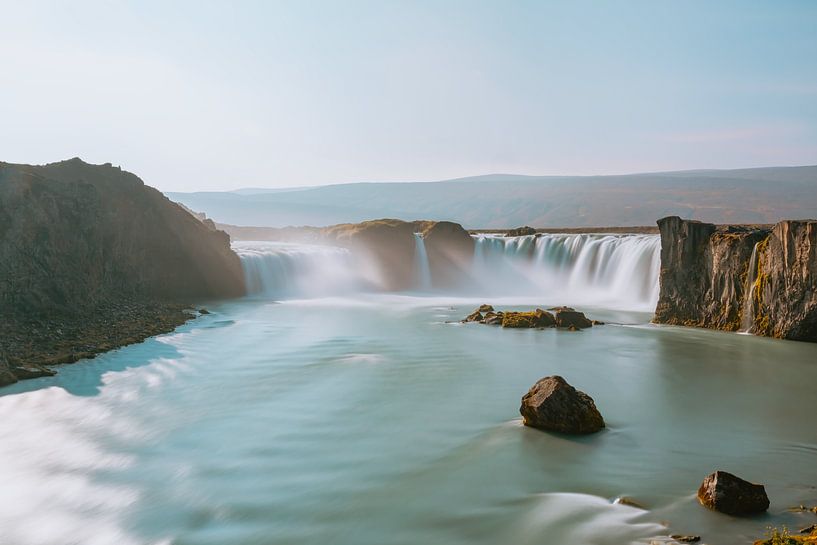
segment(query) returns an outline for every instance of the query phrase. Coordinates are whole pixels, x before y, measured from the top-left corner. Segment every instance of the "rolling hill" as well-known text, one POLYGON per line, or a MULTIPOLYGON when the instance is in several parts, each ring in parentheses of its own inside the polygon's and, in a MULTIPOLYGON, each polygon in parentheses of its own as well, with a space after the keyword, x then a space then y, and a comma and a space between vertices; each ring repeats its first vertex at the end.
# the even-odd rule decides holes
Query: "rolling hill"
POLYGON ((520 225, 540 227, 572 227, 653 225, 657 218, 673 215, 715 223, 774 223, 782 219, 817 217, 817 166, 706 170, 601 176, 554 176, 544 177, 497 174, 433 182, 389 183, 354 183, 282 190, 255 189, 224 192, 168 193, 169 197, 222 223, 246 226, 328 225, 387 217, 407 220, 422 219, 455 221, 468 228, 501 228, 520 225))

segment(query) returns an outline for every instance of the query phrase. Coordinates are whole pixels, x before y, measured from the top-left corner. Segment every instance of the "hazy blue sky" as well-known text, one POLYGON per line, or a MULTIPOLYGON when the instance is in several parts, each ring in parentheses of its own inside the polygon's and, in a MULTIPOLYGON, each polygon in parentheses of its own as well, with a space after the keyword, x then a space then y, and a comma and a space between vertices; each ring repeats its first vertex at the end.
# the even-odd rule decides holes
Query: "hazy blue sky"
POLYGON ((224 189, 250 186, 284 186, 364 180, 429 180, 495 172, 538 174, 577 174, 817 163, 817 1, 561 1, 405 1, 112 2, 0 2, 0 161, 42 163, 77 156, 91 162, 112 162, 139 174, 148 183, 165 190, 224 189))

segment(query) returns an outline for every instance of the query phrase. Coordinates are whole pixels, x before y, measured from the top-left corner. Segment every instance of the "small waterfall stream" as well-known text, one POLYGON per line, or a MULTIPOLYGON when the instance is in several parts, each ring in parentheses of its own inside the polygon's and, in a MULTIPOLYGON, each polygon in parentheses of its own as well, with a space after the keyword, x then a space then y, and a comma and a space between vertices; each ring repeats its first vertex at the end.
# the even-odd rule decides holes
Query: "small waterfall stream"
POLYGON ((415 253, 414 257, 415 275, 419 289, 425 291, 430 290, 432 286, 430 266, 423 236, 419 233, 414 233, 415 243, 415 253))
POLYGON ((745 333, 751 333, 754 323, 754 296, 756 285, 758 262, 757 250, 759 243, 756 243, 753 248, 747 272, 745 288, 744 289, 744 298, 741 327, 740 332, 745 333))

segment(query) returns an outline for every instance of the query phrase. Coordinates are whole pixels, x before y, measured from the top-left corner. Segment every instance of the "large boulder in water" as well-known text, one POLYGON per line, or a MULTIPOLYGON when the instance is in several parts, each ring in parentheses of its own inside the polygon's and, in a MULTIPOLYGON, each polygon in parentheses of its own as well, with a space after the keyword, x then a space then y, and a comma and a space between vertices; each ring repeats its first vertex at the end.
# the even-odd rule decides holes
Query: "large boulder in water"
POLYGON ((556 313, 555 318, 556 326, 559 327, 582 329, 592 327, 593 323, 582 312, 576 311, 568 307, 561 307, 556 313))
POLYGON ((759 513, 767 510, 769 506, 769 500, 763 485, 751 483, 725 471, 716 471, 705 478, 698 491, 697 496, 701 504, 713 510, 732 515, 743 515, 759 513))
POLYGON ((525 425, 549 431, 571 434, 585 434, 597 432, 606 426, 592 398, 583 392, 577 390, 569 384, 560 376, 551 376, 540 379, 528 392, 522 399, 520 410, 525 425))

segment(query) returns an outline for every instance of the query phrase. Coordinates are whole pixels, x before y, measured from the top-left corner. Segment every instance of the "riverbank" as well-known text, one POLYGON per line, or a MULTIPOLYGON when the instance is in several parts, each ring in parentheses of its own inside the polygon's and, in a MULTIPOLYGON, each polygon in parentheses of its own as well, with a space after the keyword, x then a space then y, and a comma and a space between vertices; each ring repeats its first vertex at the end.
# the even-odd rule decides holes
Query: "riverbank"
POLYGON ((141 342, 150 337, 172 331, 198 314, 188 304, 159 302, 119 302, 102 306, 94 311, 75 315, 49 316, 38 318, 0 317, 0 386, 11 384, 21 380, 53 375, 57 372, 50 367, 56 365, 73 363, 124 346, 141 342))

